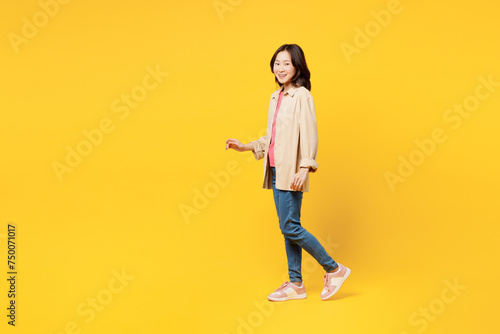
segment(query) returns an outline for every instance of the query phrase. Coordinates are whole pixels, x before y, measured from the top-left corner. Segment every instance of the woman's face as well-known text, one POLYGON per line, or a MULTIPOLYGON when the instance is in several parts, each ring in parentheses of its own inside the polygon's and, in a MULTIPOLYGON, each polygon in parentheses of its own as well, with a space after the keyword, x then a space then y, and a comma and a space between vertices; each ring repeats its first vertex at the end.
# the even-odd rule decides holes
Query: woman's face
POLYGON ((277 56, 274 63, 274 73, 279 82, 287 87, 291 85, 291 79, 295 76, 296 72, 295 68, 292 64, 291 57, 288 51, 280 51, 277 56))

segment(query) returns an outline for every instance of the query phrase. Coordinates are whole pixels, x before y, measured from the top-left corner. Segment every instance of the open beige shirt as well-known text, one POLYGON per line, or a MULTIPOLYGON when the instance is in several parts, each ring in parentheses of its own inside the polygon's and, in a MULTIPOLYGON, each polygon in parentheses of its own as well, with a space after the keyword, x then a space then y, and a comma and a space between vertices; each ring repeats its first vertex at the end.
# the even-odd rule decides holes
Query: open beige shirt
MULTIPOLYGON (((314 101, 312 96, 308 89, 301 86, 296 88, 292 87, 284 93, 276 121, 276 127, 274 153, 276 172, 276 189, 291 190, 290 186, 295 174, 302 167, 310 167, 310 172, 316 172, 318 165, 316 161, 318 146, 318 137, 314 101)), ((271 95, 269 107, 266 135, 250 143, 253 149, 253 154, 257 160, 264 158, 264 166, 263 189, 272 189, 272 171, 269 165, 268 156, 273 121, 280 92, 285 88, 283 86, 271 95)), ((309 192, 309 173, 300 191, 309 192)))

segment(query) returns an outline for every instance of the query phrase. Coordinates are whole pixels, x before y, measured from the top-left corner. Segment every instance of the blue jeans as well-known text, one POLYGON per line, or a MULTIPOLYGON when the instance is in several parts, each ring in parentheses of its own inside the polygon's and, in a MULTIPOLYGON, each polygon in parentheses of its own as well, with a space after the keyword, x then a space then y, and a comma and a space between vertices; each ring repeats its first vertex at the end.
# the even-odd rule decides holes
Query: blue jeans
POLYGON ((288 191, 276 189, 275 185, 276 179, 276 172, 275 167, 271 167, 272 171, 272 182, 274 199, 279 220, 279 224, 282 234, 284 235, 290 282, 298 282, 302 281, 301 269, 302 253, 302 248, 314 257, 326 272, 336 269, 338 265, 327 253, 324 248, 315 237, 301 226, 300 218, 300 214, 303 192, 301 191, 288 191))

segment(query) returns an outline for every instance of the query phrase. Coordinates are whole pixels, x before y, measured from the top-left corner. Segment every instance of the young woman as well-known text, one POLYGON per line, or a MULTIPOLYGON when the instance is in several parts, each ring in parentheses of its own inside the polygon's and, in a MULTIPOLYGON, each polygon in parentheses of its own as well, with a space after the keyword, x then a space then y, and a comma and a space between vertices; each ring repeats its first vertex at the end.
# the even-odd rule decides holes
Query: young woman
POLYGON ((297 44, 284 44, 275 51, 270 63, 271 69, 280 88, 271 95, 266 135, 245 145, 236 139, 227 139, 226 150, 230 148, 240 152, 251 150, 257 160, 264 158, 264 170, 263 189, 272 189, 281 231, 284 236, 290 281, 284 283, 267 297, 271 301, 284 301, 294 299, 302 299, 307 297, 301 273, 302 248, 311 254, 322 266, 326 272, 323 279, 324 283, 321 299, 326 300, 333 296, 350 274, 350 269, 334 261, 315 237, 301 226, 300 213, 303 193, 309 190, 309 173, 317 172, 318 166, 317 162, 318 138, 314 103, 311 93, 310 72, 307 66, 303 51, 297 44))

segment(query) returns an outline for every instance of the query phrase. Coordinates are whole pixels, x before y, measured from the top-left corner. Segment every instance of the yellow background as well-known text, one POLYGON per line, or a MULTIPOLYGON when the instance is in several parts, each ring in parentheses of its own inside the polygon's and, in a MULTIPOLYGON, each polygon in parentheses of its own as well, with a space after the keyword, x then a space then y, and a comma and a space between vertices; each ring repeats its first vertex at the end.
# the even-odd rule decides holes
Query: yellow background
POLYGON ((387 10, 390 1, 220 1, 227 9, 219 14, 212 1, 118 1, 74 0, 61 5, 36 34, 15 50, 8 36, 21 35, 25 18, 31 21, 42 10, 39 1, 3 2, 0 9, 1 60, 0 177, 2 279, 0 286, 3 333, 284 333, 307 332, 344 333, 495 333, 499 328, 496 313, 498 301, 499 177, 500 86, 455 130, 443 117, 446 110, 474 95, 481 76, 500 82, 499 5, 490 0, 466 1, 402 1, 386 26, 371 32, 370 43, 347 59, 341 49, 342 42, 355 45, 356 31, 374 23, 373 11, 387 10), (304 50, 312 76, 312 92, 316 106, 319 136, 318 172, 311 176, 311 191, 303 196, 302 224, 327 245, 334 259, 352 269, 352 275, 331 302, 321 302, 322 268, 304 253, 304 277, 308 295, 307 300, 270 304, 265 297, 286 279, 286 258, 271 191, 262 189, 262 161, 255 162, 250 152, 224 151, 226 138, 237 138, 246 143, 264 134, 269 98, 276 87, 268 64, 273 53, 283 43, 298 43, 304 50), (407 158, 418 148, 414 141, 428 139, 436 127, 442 129, 448 138, 392 191, 384 173, 397 173, 400 155, 407 158), (96 129, 103 119, 110 119, 114 127, 60 183, 52 166, 54 162, 65 163, 68 146, 74 149, 86 138, 82 131, 96 129), (6 235, 9 221, 17 226, 17 327, 7 326, 6 235), (112 103, 142 84, 149 67, 169 73, 126 118, 113 111, 112 103), (106 298, 106 303, 89 323, 77 307, 95 297, 106 298), (133 279, 109 300, 109 285, 122 270, 133 279), (446 282, 457 282, 463 287, 452 302, 443 302, 442 294, 452 298, 446 282), (421 309, 431 309, 432 320, 422 320, 421 309), (188 216, 181 214, 186 207, 193 208, 188 216), (198 192, 210 194, 204 202, 198 192))

